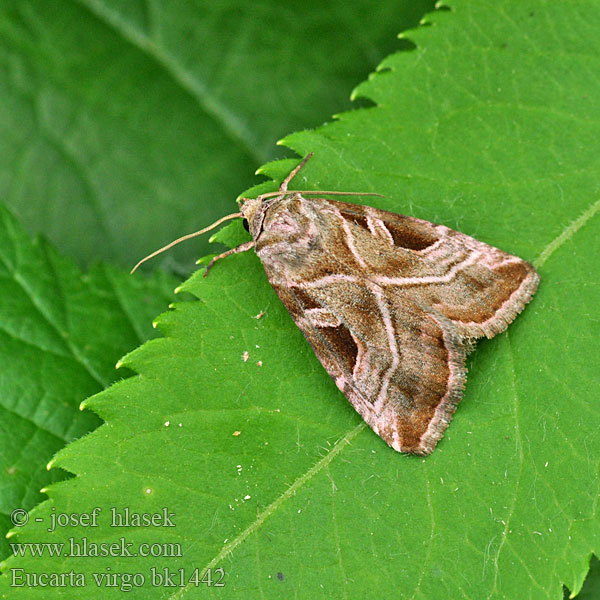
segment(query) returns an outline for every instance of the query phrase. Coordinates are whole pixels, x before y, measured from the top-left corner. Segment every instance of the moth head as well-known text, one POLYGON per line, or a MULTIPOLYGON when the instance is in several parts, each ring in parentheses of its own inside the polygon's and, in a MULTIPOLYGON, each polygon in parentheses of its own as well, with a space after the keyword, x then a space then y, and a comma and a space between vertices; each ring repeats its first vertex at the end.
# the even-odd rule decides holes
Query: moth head
POLYGON ((255 241, 262 230, 266 212, 269 207, 281 198, 276 198, 271 193, 267 197, 263 196, 259 196, 255 199, 249 198, 240 198, 240 209, 241 215, 244 220, 244 226, 251 234, 255 241))
MULTIPOLYGON (((253 230, 253 222, 261 203, 260 197, 256 199, 241 198, 241 203, 240 210, 244 220, 248 225, 247 229, 251 234, 253 230)), ((246 224, 243 225, 246 227, 246 224)))

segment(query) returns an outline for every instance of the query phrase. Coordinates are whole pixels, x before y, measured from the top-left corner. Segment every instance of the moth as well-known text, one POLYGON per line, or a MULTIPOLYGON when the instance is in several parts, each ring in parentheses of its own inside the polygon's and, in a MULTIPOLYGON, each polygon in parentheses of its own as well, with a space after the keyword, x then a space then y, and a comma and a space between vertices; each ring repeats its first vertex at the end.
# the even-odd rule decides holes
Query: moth
POLYGON ((267 278, 329 375, 367 424, 395 451, 429 455, 443 435, 462 396, 466 378, 465 360, 477 337, 491 338, 505 329, 530 300, 538 287, 539 275, 530 263, 447 227, 363 205, 310 196, 322 194, 339 196, 345 192, 289 191, 288 184, 313 154, 309 154, 286 178, 277 191, 242 200, 241 212, 226 216, 209 227, 179 239, 143 259, 138 265, 175 244, 209 230, 227 219, 242 217, 253 239, 214 258, 207 266, 206 275, 215 262, 229 255, 254 248, 263 265, 267 278))

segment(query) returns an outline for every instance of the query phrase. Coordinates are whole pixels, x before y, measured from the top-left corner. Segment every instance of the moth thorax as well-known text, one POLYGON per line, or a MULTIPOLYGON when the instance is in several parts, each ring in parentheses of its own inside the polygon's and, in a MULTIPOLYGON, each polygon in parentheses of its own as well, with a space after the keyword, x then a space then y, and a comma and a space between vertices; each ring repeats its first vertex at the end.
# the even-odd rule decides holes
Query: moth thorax
POLYGON ((302 199, 292 197, 283 200, 269 207, 266 213, 262 228, 262 239, 264 244, 276 244, 279 249, 285 253, 289 252, 296 254, 311 250, 318 243, 319 233, 311 214, 306 212, 302 199))

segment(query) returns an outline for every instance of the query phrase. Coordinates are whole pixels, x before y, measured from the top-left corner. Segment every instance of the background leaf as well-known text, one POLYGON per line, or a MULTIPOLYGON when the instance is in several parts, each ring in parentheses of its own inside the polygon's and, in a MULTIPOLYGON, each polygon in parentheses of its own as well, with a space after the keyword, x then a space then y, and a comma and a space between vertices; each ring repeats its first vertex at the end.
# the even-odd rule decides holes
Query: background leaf
MULTIPOLYGON (((115 363, 121 355, 152 336, 151 319, 172 296, 173 277, 158 273, 151 278, 132 277, 114 268, 98 265, 83 275, 71 261, 59 255, 45 242, 38 240, 32 243, 6 209, 0 205, 0 360, 3 372, 0 396, 0 529, 4 535, 11 527, 9 515, 14 508, 30 509, 44 498, 39 489, 50 483, 64 479, 67 474, 59 468, 47 472, 46 465, 53 455, 67 443, 85 434, 100 424, 100 419, 90 411, 80 412, 79 405, 86 397, 103 389, 118 378, 128 374, 126 370, 115 372, 115 363)), ((4 557, 11 553, 3 534, 0 543, 0 556, 4 557)))
MULTIPOLYGON (((147 3, 136 0, 6 0, 0 7, 0 196, 34 233, 43 232, 61 249, 81 261, 106 259, 130 266, 161 244, 211 222, 224 214, 239 191, 251 183, 254 169, 277 154, 274 141, 290 131, 319 124, 341 109, 349 108, 349 92, 387 54, 399 47, 396 32, 417 24, 423 13, 433 7, 433 1, 355 0, 350 11, 343 0, 299 3, 179 0, 147 3)), ((195 245, 182 246, 162 259, 174 268, 176 258, 187 261, 183 271, 189 272, 191 260, 207 242, 201 240, 195 245)))
MULTIPOLYGON (((221 261, 206 280, 199 272, 182 287, 202 300, 181 305, 158 320, 165 338, 149 342, 123 361, 140 376, 123 381, 87 402, 108 424, 61 452, 53 463, 79 476, 49 489, 50 500, 35 510, 19 541, 66 541, 86 535, 96 541, 166 542, 181 544, 181 558, 14 558, 6 565, 38 572, 77 570, 84 573, 141 572, 147 587, 129 592, 132 597, 177 597, 215 592, 205 584, 174 589, 150 586, 151 568, 184 568, 186 577, 220 567, 226 570, 224 597, 385 597, 392 589, 405 598, 561 598, 563 583, 576 593, 582 586, 591 552, 599 552, 597 511, 599 442, 596 392, 599 383, 596 260, 598 252, 598 79, 597 3, 489 2, 454 0, 451 11, 437 11, 428 26, 409 33, 417 50, 391 56, 358 92, 378 106, 347 114, 320 130, 291 135, 285 143, 302 155, 311 149, 316 155, 295 182, 296 187, 374 191, 387 195, 372 204, 440 222, 536 262, 543 279, 535 299, 504 335, 482 343, 470 359, 466 394, 443 441, 429 459, 397 455, 366 427, 329 379, 267 283, 256 255, 249 253, 221 261), (45 531, 52 511, 85 512, 96 506, 144 512, 172 511, 174 528, 113 530, 105 517, 98 529, 63 528, 50 535, 45 531)), ((288 161, 265 166, 265 172, 279 178, 290 168, 288 161)), ((24 594, 4 578, 2 591, 8 598, 24 594)), ((76 597, 97 597, 98 589, 91 580, 76 597)), ((45 597, 61 596, 62 590, 44 589, 45 597)), ((102 588, 103 596, 120 590, 102 588)))
MULTIPOLYGON (((581 591, 577 596, 578 600, 594 600, 600 597, 600 563, 596 557, 592 557, 590 565, 590 570, 585 582, 581 591)), ((567 594, 565 594, 566 598, 567 594)))

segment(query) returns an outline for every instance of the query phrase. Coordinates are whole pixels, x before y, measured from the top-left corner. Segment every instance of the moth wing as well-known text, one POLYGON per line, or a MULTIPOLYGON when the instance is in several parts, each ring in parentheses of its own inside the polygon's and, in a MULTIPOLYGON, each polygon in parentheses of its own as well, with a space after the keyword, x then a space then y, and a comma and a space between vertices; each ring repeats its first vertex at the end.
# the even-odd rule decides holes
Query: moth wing
POLYGON ((273 215, 265 226, 264 238, 257 240, 257 250, 270 282, 334 381, 373 430, 397 451, 430 454, 447 426, 465 385, 465 356, 473 338, 493 335, 505 329, 530 299, 538 285, 538 274, 528 262, 446 227, 370 207, 319 199, 306 199, 297 194, 273 206, 273 215))
POLYGON ((355 282, 341 281, 328 285, 327 295, 341 299, 337 306, 322 307, 313 290, 287 286, 272 281, 273 287, 312 347, 316 355, 336 384, 371 428, 395 450, 425 455, 431 452, 447 426, 462 394, 465 380, 465 348, 449 322, 442 317, 425 313, 417 305, 410 303, 399 312, 377 286, 369 288, 355 282), (353 298, 352 306, 343 300, 349 297, 353 298))
POLYGON ((342 202, 325 201, 350 226, 345 230, 347 247, 354 249, 364 263, 364 272, 388 292, 402 298, 408 296, 427 310, 437 311, 454 325, 458 334, 464 338, 492 337, 505 329, 531 298, 537 289, 539 275, 530 263, 447 227, 419 219, 369 207, 342 202))

